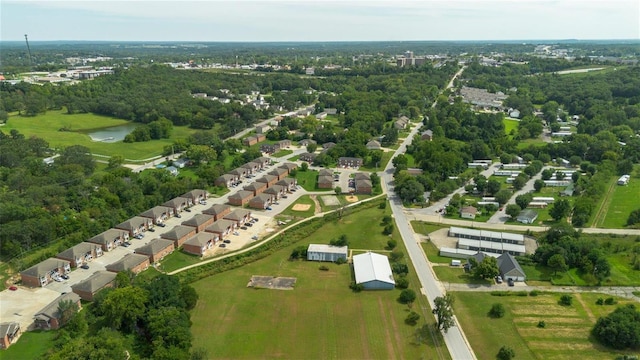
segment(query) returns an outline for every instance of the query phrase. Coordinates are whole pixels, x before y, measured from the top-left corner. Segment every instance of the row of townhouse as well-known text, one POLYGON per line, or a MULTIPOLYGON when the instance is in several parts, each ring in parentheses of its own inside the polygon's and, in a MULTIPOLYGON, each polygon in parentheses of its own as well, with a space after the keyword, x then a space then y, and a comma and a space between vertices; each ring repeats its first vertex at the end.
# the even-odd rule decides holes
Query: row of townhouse
POLYGON ((249 207, 259 209, 265 209, 273 203, 281 198, 296 188, 297 184, 296 179, 286 177, 276 182, 277 177, 271 178, 266 178, 266 175, 265 178, 259 179, 255 182, 247 186, 243 189, 228 197, 229 204, 237 206, 243 206, 248 204, 249 207))
POLYGON ((262 133, 255 134, 257 135, 247 137, 243 139, 243 144, 246 146, 251 146, 264 141, 266 140, 266 136, 262 133))
POLYGON ((229 188, 238 184, 243 179, 254 175, 271 164, 271 159, 267 157, 260 157, 239 167, 219 177, 214 181, 214 185, 216 186, 229 188))
POLYGON ((292 145, 291 140, 285 139, 272 144, 265 144, 261 145, 260 149, 262 153, 272 154, 280 150, 288 148, 292 145))

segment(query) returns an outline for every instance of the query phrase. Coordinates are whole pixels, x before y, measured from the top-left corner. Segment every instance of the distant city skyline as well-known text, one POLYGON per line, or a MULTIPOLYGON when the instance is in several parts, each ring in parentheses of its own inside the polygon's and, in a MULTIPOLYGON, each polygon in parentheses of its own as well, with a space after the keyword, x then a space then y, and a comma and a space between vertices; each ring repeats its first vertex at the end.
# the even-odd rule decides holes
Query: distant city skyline
POLYGON ((351 41, 490 40, 567 40, 640 39, 640 1, 636 0, 538 0, 534 1, 504 0, 471 0, 373 1, 358 0, 278 1, 270 0, 248 1, 241 0, 233 1, 126 1, 82 0, 60 1, 2 1, 0 8, 0 41, 22 41, 27 33, 31 41, 75 40, 120 41, 225 41, 261 42, 274 41, 351 41))

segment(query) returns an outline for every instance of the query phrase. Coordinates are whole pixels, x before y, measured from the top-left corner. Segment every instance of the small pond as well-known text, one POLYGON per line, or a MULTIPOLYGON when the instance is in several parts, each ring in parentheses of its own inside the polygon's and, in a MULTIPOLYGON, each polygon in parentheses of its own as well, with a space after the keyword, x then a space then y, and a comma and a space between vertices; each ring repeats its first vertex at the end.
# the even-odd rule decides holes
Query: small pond
POLYGON ((133 131, 140 124, 132 122, 122 125, 111 127, 104 128, 92 131, 87 133, 93 141, 98 141, 102 142, 111 143, 120 141, 124 140, 125 136, 133 131))

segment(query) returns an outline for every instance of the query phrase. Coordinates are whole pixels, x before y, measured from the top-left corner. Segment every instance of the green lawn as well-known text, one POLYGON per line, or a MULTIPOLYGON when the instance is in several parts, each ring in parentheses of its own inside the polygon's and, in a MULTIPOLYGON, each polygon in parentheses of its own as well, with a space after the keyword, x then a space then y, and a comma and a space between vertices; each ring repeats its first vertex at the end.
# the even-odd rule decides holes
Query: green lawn
POLYGON ((51 147, 56 148, 78 145, 87 146, 93 154, 109 155, 123 155, 126 159, 139 160, 161 155, 164 147, 172 144, 174 140, 186 138, 195 131, 186 127, 174 127, 170 139, 152 140, 153 141, 124 144, 122 142, 110 143, 92 141, 86 132, 126 124, 130 121, 92 114, 78 114, 70 115, 61 110, 54 111, 50 110, 45 114, 32 117, 11 116, 7 124, 1 129, 6 132, 15 129, 26 136, 37 136, 48 141, 51 147), (59 131, 62 127, 71 129, 71 131, 59 131))
POLYGON ((604 215, 604 219, 597 224, 598 227, 607 228, 624 228, 627 220, 632 211, 640 208, 640 202, 638 198, 640 194, 640 170, 637 170, 627 186, 623 186, 615 185, 612 196, 604 215))
POLYGON ((295 218, 302 218, 302 219, 310 217, 314 215, 315 211, 315 204, 313 200, 309 195, 302 196, 286 209, 279 214, 295 218), (292 208, 297 204, 310 205, 310 209, 303 211, 297 211, 292 208))
POLYGON ((201 258, 197 256, 185 253, 181 250, 175 251, 171 254, 165 257, 161 262, 161 269, 166 272, 170 272, 189 265, 200 262, 201 258))
POLYGON ((381 160, 376 168, 375 164, 372 165, 374 166, 364 166, 359 168, 359 170, 364 171, 375 172, 383 170, 387 165, 393 154, 393 152, 389 151, 387 152, 383 152, 381 160))
POLYGON ((508 119, 503 119, 503 123, 505 127, 505 132, 507 135, 511 135, 511 131, 515 131, 517 133, 519 122, 520 121, 508 119))
POLYGON ((333 191, 333 189, 321 189, 317 187, 318 171, 314 170, 308 170, 306 171, 297 171, 296 178, 298 185, 302 186, 305 190, 310 191, 333 191))
POLYGON ((465 272, 462 266, 455 267, 449 266, 434 266, 433 269, 436 275, 440 281, 452 283, 477 284, 488 285, 493 283, 493 281, 481 279, 473 278, 470 274, 465 272))
POLYGON ((443 228, 447 228, 450 226, 446 226, 441 224, 434 224, 415 220, 410 222, 410 223, 412 227, 415 232, 420 234, 427 235, 431 233, 432 232, 439 230, 443 228))
POLYGON ((439 255, 439 251, 437 247, 431 242, 422 242, 420 243, 430 263, 442 263, 447 264, 451 262, 451 258, 442 256, 439 255))
MULTIPOLYGON (((573 305, 568 307, 558 305, 560 294, 544 293, 534 297, 509 296, 503 297, 492 296, 488 293, 472 292, 456 292, 454 307, 456 315, 478 359, 494 359, 501 346, 508 346, 514 349, 517 360, 538 359, 613 359, 620 355, 635 353, 631 351, 620 352, 607 349, 590 339, 590 330, 598 318, 614 310, 616 306, 599 306, 594 304, 599 297, 608 298, 604 295, 587 293, 573 294, 573 305), (489 318, 487 314, 493 303, 502 303, 506 310, 505 317, 498 319, 489 318), (539 320, 545 320, 546 328, 537 328, 539 320)), ((634 301, 618 298, 619 304, 629 303, 634 301)))
POLYGON ((23 359, 40 359, 45 358, 44 355, 47 350, 52 347, 53 340, 56 335, 57 331, 31 331, 27 332, 25 331, 20 337, 17 343, 13 344, 12 346, 5 350, 0 351, 0 359, 4 360, 23 359))
MULTIPOLYGON (((341 220, 327 223, 303 240, 256 262, 192 283, 201 298, 192 313, 194 347, 206 348, 209 358, 236 359, 240 358, 343 359, 439 358, 438 353, 443 353, 445 358, 449 358, 441 337, 437 337, 441 346, 436 349, 429 331, 425 327, 426 335, 417 336, 417 329, 423 325, 433 326, 433 318, 425 298, 421 295, 411 308, 422 316, 417 327, 404 324, 409 308, 397 302, 400 290, 353 293, 348 287, 353 277, 350 265, 287 260, 294 247, 315 243, 326 243, 342 234, 347 234, 350 248, 383 250, 389 237, 382 234, 381 216, 391 212, 374 207, 345 215, 341 220), (296 278, 295 290, 290 291, 249 289, 245 286, 252 275, 286 276, 296 278), (329 271, 319 271, 321 265, 327 266, 329 271), (363 222, 369 225, 363 228, 363 222)), ((418 294, 418 281, 412 271, 409 276, 410 284, 418 294)), ((392 235, 398 242, 398 249, 405 252, 397 231, 392 235)))
POLYGON ((292 150, 284 149, 282 150, 280 150, 272 154, 271 156, 276 158, 283 157, 287 155, 292 154, 293 152, 292 150))

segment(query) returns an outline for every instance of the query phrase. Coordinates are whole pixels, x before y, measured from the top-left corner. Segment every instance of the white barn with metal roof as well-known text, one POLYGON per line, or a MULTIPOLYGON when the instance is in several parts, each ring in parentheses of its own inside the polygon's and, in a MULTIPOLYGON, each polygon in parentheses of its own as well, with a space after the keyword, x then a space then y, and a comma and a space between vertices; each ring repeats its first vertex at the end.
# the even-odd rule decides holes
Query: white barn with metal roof
POLYGON ((387 256, 370 252, 369 252, 353 256, 353 264, 355 275, 356 284, 362 285, 364 289, 371 290, 384 290, 393 289, 395 286, 395 282, 387 256))
POLYGON ((323 261, 334 262, 341 258, 346 261, 348 252, 348 246, 336 246, 321 244, 310 244, 307 251, 307 260, 312 261, 323 261))

